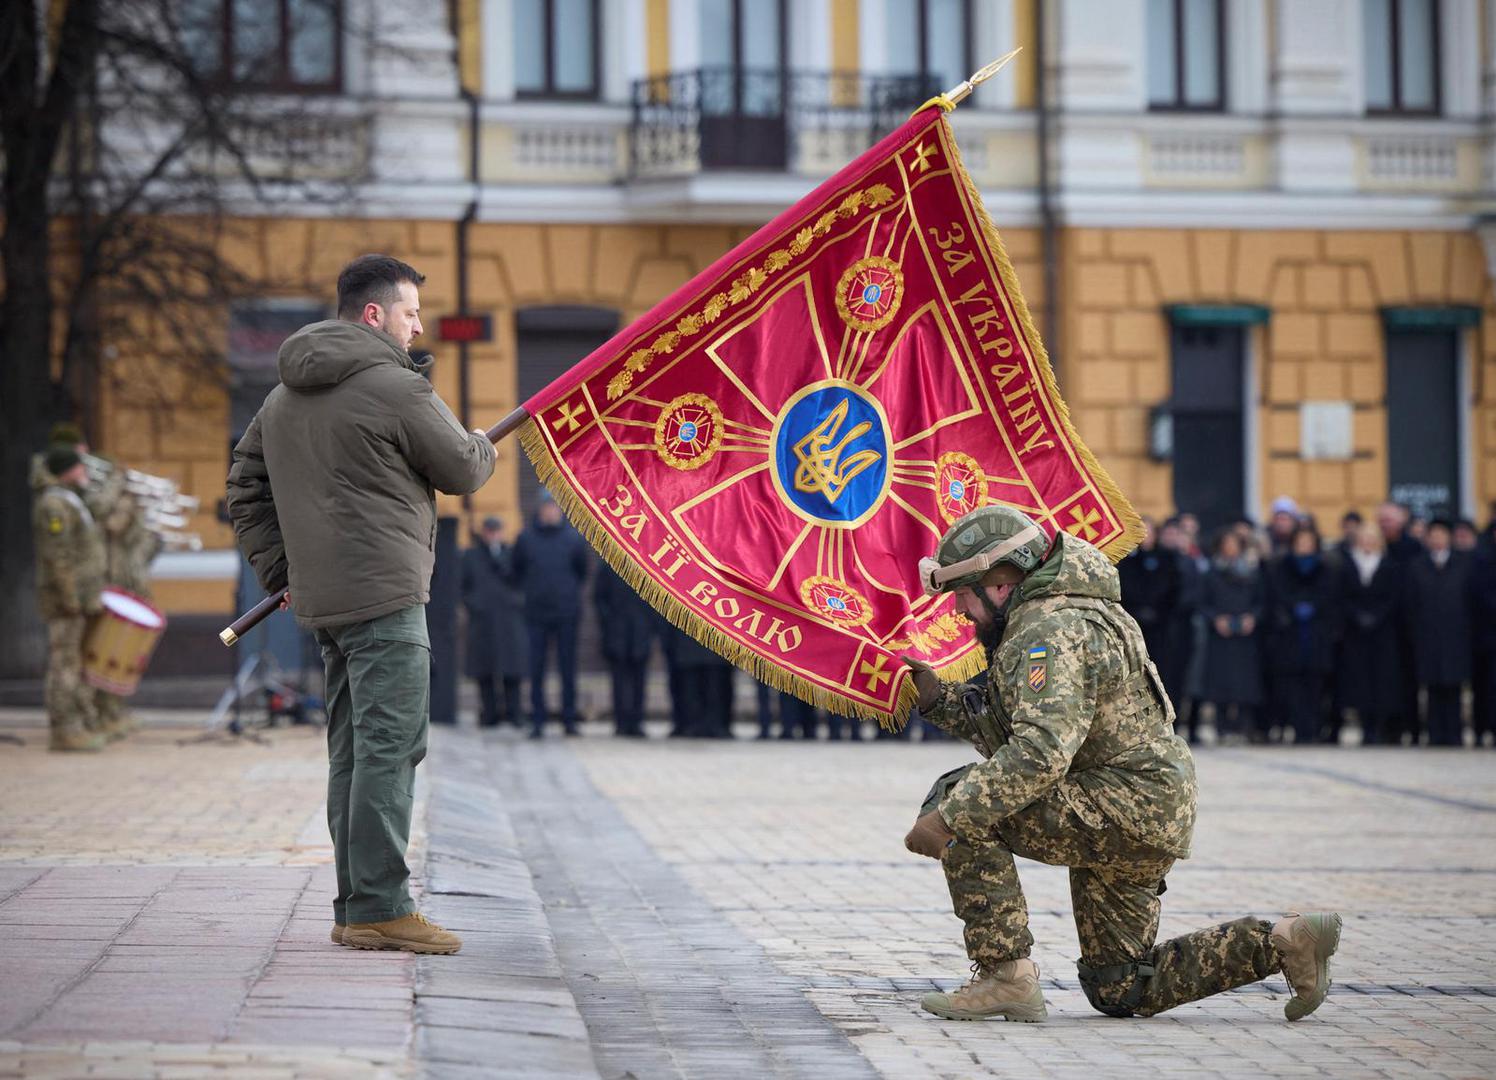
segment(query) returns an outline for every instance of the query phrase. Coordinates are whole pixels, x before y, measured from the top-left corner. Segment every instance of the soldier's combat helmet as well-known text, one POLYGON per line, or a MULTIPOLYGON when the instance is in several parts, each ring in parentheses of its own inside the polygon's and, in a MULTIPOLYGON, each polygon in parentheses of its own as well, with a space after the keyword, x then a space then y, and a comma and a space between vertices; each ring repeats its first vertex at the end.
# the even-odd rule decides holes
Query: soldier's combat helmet
POLYGON ((986 573, 996 566, 1007 562, 1026 574, 1038 567, 1048 555, 1051 545, 1049 536, 1024 513, 1005 505, 989 505, 972 510, 954 522, 941 539, 935 556, 922 559, 919 565, 920 579, 927 596, 977 585, 986 573))

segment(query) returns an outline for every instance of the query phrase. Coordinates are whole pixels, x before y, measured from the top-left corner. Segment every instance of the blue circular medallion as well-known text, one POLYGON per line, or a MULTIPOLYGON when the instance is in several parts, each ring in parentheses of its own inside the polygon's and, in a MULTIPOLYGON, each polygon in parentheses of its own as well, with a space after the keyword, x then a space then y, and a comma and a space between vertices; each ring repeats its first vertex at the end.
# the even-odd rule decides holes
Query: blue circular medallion
POLYGON ((843 612, 847 610, 847 606, 844 600, 838 596, 832 595, 827 598, 826 603, 828 608, 834 611, 843 612))
POLYGON ((773 474, 777 491, 798 514, 812 521, 830 524, 859 524, 877 508, 888 488, 890 440, 886 421, 876 401, 855 384, 829 381, 808 387, 790 399, 775 424, 773 445, 773 474))
POLYGON ((881 297, 882 293, 882 287, 876 283, 871 283, 864 287, 862 297, 865 304, 872 305, 876 305, 881 297))
POLYGON ((681 424, 678 434, 679 441, 683 443, 691 443, 696 438, 697 430, 696 426, 694 422, 687 421, 681 424))
POLYGON ((963 481, 959 480, 951 480, 949 487, 949 496, 954 501, 959 502, 964 499, 965 491, 965 485, 963 481))

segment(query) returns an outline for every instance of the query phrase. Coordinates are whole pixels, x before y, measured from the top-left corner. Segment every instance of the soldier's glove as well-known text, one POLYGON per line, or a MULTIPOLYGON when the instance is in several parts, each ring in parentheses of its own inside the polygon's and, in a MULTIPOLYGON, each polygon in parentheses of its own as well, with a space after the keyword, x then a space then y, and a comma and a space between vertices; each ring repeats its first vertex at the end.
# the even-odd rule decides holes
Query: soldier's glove
POLYGON ((935 705, 939 698, 942 684, 939 677, 931 666, 924 662, 908 656, 902 656, 901 660, 913 671, 913 680, 919 696, 917 706, 922 713, 926 712, 935 705))
POLYGON ((937 809, 921 815, 905 838, 905 846, 911 852, 941 861, 955 839, 955 835, 946 824, 937 809))

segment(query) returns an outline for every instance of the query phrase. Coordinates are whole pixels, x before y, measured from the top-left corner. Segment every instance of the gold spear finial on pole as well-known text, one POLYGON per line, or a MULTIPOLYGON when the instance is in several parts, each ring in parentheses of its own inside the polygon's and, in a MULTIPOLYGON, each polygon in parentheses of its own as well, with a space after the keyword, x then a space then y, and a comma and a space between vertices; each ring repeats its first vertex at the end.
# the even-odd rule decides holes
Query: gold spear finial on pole
POLYGON ((932 105, 937 105, 945 111, 950 112, 973 92, 975 88, 994 76, 1007 64, 1023 50, 1020 46, 988 64, 952 89, 924 103, 914 112, 919 113, 932 105))

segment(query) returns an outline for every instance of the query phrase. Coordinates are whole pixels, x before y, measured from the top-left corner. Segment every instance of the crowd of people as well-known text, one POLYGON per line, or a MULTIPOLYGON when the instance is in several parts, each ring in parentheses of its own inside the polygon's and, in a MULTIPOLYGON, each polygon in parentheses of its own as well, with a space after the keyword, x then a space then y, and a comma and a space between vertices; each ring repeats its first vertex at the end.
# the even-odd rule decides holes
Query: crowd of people
MULTIPOLYGON (((1183 513, 1158 524, 1145 519, 1145 540, 1119 564, 1123 605, 1139 623, 1178 714, 1181 729, 1195 743, 1209 726, 1220 742, 1338 743, 1349 720, 1363 743, 1461 745, 1467 712, 1477 745, 1496 737, 1496 512, 1482 531, 1469 521, 1421 520, 1396 503, 1383 503, 1371 521, 1352 511, 1342 517, 1339 537, 1328 540, 1290 498, 1276 500, 1265 529, 1244 518, 1206 537, 1193 514, 1183 513)), ((569 735, 580 729, 577 683, 579 629, 587 603, 594 605, 611 688, 611 713, 617 735, 644 737, 646 670, 657 648, 668 672, 672 737, 732 738, 735 668, 665 620, 610 568, 601 564, 548 498, 514 542, 506 541, 502 521, 489 517, 462 559, 462 595, 468 618, 466 671, 480 689, 480 725, 513 724, 540 739, 552 714, 569 735), (559 710, 546 702, 547 673, 559 675, 559 710)), ((861 740, 866 726, 758 684, 755 690, 758 738, 861 740)), ((895 737, 944 737, 917 719, 895 737)))
POLYGON ((1467 701, 1476 745, 1496 734, 1496 506, 1484 531, 1468 520, 1420 520, 1397 503, 1383 502, 1369 521, 1353 510, 1341 517, 1339 536, 1327 540, 1290 497, 1277 498, 1265 530, 1244 519, 1205 537, 1192 514, 1179 514, 1156 527, 1147 521, 1145 541, 1119 564, 1123 604, 1138 621, 1190 741, 1198 741, 1202 720, 1209 718, 1222 741, 1340 743, 1346 721, 1353 719, 1363 744, 1462 745, 1467 701))

